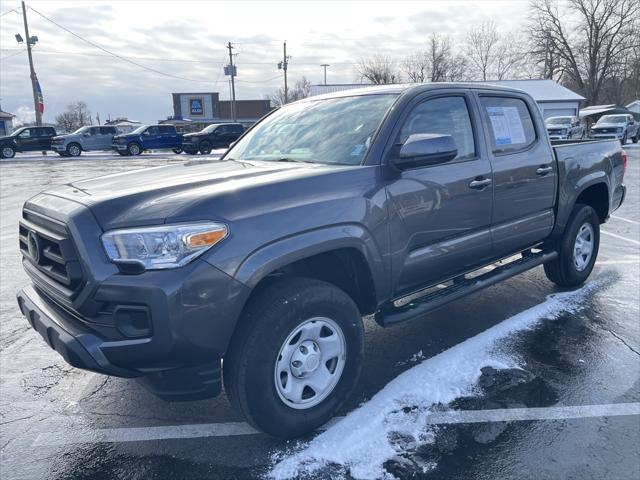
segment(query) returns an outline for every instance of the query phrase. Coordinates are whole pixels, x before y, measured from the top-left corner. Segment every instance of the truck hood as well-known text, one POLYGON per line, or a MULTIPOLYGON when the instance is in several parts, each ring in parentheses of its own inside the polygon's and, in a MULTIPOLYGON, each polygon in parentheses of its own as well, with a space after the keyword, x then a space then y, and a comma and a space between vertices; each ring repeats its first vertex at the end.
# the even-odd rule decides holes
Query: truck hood
POLYGON ((107 229, 147 225, 155 225, 163 223, 170 217, 178 215, 183 221, 207 219, 218 220, 217 213, 197 207, 203 202, 230 201, 249 190, 305 177, 325 174, 329 172, 352 167, 302 163, 229 161, 194 161, 176 165, 144 169, 79 181, 53 188, 45 193, 69 199, 87 206, 92 210, 103 229, 107 229))
POLYGON ((627 125, 624 123, 603 123, 601 124, 597 124, 592 128, 617 128, 624 127, 627 125))
POLYGON ((54 140, 80 140, 81 136, 76 134, 72 134, 57 135, 51 138, 54 140))

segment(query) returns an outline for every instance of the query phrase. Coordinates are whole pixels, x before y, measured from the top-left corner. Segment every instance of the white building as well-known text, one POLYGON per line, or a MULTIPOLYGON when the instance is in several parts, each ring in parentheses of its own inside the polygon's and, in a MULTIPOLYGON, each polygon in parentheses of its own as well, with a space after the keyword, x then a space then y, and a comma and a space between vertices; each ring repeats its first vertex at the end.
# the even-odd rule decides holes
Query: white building
MULTIPOLYGON (((534 80, 509 80, 478 82, 472 83, 484 83, 514 88, 522 90, 531 95, 538 104, 543 114, 545 119, 553 116, 578 116, 580 105, 585 99, 585 98, 555 82, 552 80, 544 79, 534 80)), ((369 86, 361 84, 331 84, 327 85, 311 85, 310 96, 369 86)))
POLYGON ((640 114, 640 100, 635 100, 626 106, 627 109, 636 114, 640 114))

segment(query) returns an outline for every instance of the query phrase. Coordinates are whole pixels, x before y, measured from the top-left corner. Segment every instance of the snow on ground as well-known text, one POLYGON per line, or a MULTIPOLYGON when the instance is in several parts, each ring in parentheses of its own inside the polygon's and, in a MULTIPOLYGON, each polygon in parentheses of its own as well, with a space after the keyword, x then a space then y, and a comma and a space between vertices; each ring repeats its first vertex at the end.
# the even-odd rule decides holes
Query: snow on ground
POLYGON ((293 453, 287 454, 282 458, 274 457, 274 466, 268 474, 269 478, 278 480, 301 477, 314 478, 314 473, 327 466, 339 469, 358 479, 370 479, 393 478, 383 469, 383 464, 398 454, 390 439, 398 434, 412 438, 418 443, 433 443, 434 434, 427 425, 427 418, 434 407, 439 409, 459 397, 474 394, 475 386, 483 367, 504 368, 520 368, 519 361, 501 347, 507 337, 519 331, 531 329, 544 320, 557 318, 564 312, 574 313, 582 309, 584 300, 608 284, 611 277, 602 277, 575 291, 550 295, 544 302, 514 316, 436 356, 426 360, 394 379, 370 400, 293 453))

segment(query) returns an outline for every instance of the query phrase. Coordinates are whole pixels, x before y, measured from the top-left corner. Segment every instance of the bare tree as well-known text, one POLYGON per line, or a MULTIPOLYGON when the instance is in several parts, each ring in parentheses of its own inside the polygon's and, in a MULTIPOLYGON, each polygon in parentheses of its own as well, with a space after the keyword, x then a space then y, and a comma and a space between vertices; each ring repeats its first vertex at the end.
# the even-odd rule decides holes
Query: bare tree
POLYGON ((371 57, 362 59, 360 61, 356 66, 357 73, 361 80, 366 80, 373 84, 387 84, 398 83, 402 80, 399 71, 398 73, 396 62, 389 57, 381 54, 378 54, 371 57))
POLYGON ((417 52, 407 58, 402 64, 402 70, 410 81, 416 83, 422 83, 428 81, 432 82, 459 81, 466 79, 466 72, 468 68, 468 64, 465 57, 453 53, 454 49, 450 37, 436 33, 432 33, 429 37, 427 47, 424 51, 417 52))
MULTIPOLYGON (((302 99, 308 97, 310 93, 311 85, 310 81, 304 76, 299 80, 298 80, 292 88, 288 89, 287 100, 290 102, 302 99)), ((273 105, 278 107, 284 105, 285 102, 284 87, 281 87, 270 96, 270 99, 273 105)))
POLYGON ((601 99, 604 85, 615 76, 616 71, 633 49, 640 49, 640 2, 636 0, 568 0, 561 8, 555 0, 532 0, 531 7, 532 17, 530 30, 533 38, 544 39, 547 53, 551 50, 557 59, 558 68, 566 77, 567 83, 585 96, 589 104, 595 104, 601 99))
POLYGON ((423 83, 428 80, 429 60, 425 52, 416 52, 408 57, 401 63, 401 68, 410 83, 423 83))
POLYGON ((469 60, 476 71, 477 77, 484 81, 489 80, 494 62, 494 57, 498 48, 499 41, 499 37, 494 21, 487 21, 471 29, 467 35, 466 42, 466 46, 469 60))
POLYGON ((55 125, 66 132, 72 132, 85 125, 93 124, 92 123, 91 113, 87 105, 84 101, 77 101, 74 103, 69 105, 66 111, 56 116, 55 121, 55 125))

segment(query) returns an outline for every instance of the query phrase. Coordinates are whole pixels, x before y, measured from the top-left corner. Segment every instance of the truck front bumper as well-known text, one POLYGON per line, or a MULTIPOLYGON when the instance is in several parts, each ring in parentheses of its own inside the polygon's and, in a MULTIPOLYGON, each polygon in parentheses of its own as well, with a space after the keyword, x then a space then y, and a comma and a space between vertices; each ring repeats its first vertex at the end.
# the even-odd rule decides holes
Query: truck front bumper
POLYGON ((589 138, 598 139, 616 139, 620 140, 624 137, 624 133, 608 133, 606 134, 591 134, 590 133, 589 138))

